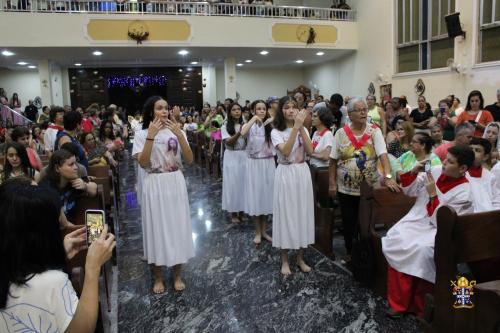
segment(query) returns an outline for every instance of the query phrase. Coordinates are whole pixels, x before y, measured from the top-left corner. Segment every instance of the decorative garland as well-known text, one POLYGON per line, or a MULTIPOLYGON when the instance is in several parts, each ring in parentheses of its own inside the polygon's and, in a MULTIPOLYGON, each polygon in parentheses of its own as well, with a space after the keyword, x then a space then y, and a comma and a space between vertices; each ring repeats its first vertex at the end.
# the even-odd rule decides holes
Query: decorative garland
POLYGON ((123 88, 125 87, 134 88, 138 86, 154 86, 152 85, 162 86, 166 85, 167 81, 167 77, 164 75, 142 75, 137 76, 123 76, 109 77, 107 80, 107 88, 119 87, 123 88))

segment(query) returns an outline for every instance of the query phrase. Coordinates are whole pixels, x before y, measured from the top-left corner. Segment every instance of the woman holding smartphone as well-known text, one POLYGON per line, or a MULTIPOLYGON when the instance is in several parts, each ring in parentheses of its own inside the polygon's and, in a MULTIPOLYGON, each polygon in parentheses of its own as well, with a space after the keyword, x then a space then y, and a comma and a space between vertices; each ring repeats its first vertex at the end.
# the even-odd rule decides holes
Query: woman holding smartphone
POLYGON ((143 130, 136 132, 133 147, 132 156, 136 157, 140 165, 146 172, 142 185, 141 212, 143 227, 145 256, 149 264, 153 264, 154 270, 154 283, 153 292, 157 294, 165 292, 165 286, 161 266, 174 267, 172 272, 175 291, 181 291, 185 289, 185 285, 181 277, 182 264, 186 263, 194 254, 188 197, 186 184, 182 171, 181 155, 189 165, 193 160, 193 155, 184 132, 180 128, 174 117, 169 117, 168 102, 159 96, 152 96, 145 103, 143 113, 143 130))

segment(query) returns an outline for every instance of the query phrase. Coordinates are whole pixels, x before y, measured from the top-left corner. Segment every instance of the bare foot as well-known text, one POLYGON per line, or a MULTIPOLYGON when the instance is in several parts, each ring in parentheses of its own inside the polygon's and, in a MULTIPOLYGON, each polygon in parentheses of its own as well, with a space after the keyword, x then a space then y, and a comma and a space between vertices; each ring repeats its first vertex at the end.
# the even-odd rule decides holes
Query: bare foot
POLYGON ((153 290, 154 293, 157 294, 161 294, 165 292, 165 286, 162 280, 160 279, 155 279, 153 290))
POLYGON ((312 270, 311 267, 306 264, 305 261, 300 261, 297 263, 299 267, 302 272, 307 273, 311 271, 312 270))
POLYGON ((281 274, 285 277, 287 277, 291 275, 292 273, 291 271, 288 263, 282 263, 281 272, 281 274))
POLYGON ((235 224, 239 224, 241 221, 237 218, 239 217, 232 217, 231 220, 232 223, 235 224))
POLYGON ((174 283, 174 290, 179 292, 185 290, 186 286, 181 277, 176 277, 174 283))
POLYGON ((272 242, 272 238, 268 233, 264 232, 262 236, 263 238, 270 242, 272 242))
POLYGON ((259 245, 261 242, 261 235, 256 235, 253 241, 256 245, 259 245))

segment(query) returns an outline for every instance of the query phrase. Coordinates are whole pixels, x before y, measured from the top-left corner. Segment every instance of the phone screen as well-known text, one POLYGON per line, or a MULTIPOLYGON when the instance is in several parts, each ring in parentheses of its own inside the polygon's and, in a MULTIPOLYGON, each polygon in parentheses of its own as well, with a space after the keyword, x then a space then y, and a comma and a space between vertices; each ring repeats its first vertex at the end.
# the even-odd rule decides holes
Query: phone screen
POLYGON ((430 160, 426 162, 424 166, 424 168, 425 172, 429 172, 431 169, 431 162, 430 160))
POLYGON ((95 240, 99 238, 103 230, 104 226, 104 211, 86 211, 86 219, 87 241, 88 246, 95 240))

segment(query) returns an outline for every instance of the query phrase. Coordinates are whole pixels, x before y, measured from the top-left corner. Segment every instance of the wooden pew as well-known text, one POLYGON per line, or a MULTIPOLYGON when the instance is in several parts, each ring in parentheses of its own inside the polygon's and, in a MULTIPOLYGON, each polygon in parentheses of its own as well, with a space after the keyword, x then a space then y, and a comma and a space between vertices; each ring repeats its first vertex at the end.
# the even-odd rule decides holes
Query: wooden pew
POLYGON ((434 257, 436 265, 436 281, 433 300, 434 306, 434 311, 425 311, 434 315, 427 319, 433 332, 500 332, 500 210, 496 211, 458 216, 451 207, 440 207, 437 213, 437 230, 434 257), (472 300, 475 306, 471 309, 454 309, 451 282, 457 280, 457 266, 460 262, 468 265, 471 273, 477 283, 472 300))
POLYGON ((315 244, 312 246, 325 255, 333 259, 336 258, 333 249, 333 231, 335 207, 333 205, 328 193, 329 179, 329 172, 328 168, 318 168, 311 165, 310 167, 313 186, 315 222, 315 244))
POLYGON ((381 239, 391 227, 407 214, 415 202, 416 198, 408 197, 403 192, 397 193, 391 192, 388 188, 379 186, 371 186, 364 180, 361 185, 361 194, 359 210, 359 218, 361 237, 363 239, 371 239, 376 261, 376 274, 372 280, 371 286, 376 293, 381 296, 386 297, 387 289, 387 262, 382 252, 382 246, 381 239))

